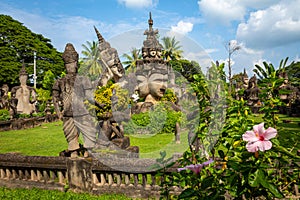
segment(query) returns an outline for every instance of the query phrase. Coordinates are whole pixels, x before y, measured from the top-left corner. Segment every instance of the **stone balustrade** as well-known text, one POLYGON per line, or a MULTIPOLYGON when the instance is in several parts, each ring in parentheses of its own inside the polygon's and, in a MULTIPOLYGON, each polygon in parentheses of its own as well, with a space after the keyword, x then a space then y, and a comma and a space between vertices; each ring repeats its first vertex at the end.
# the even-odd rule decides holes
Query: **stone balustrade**
MULTIPOLYGON (((89 192, 94 194, 113 193, 124 194, 131 197, 138 198, 160 197, 161 182, 165 180, 161 177, 157 176, 157 169, 149 170, 149 167, 154 161, 150 159, 124 159, 122 160, 112 159, 107 162, 101 159, 88 159, 78 158, 74 159, 63 157, 25 156, 14 154, 0 154, 0 186, 15 188, 38 188, 63 191, 67 188, 77 192, 89 192)), ((174 186, 169 191, 174 194, 179 194, 182 188, 174 186)), ((169 174, 177 169, 170 168, 165 172, 169 174)))

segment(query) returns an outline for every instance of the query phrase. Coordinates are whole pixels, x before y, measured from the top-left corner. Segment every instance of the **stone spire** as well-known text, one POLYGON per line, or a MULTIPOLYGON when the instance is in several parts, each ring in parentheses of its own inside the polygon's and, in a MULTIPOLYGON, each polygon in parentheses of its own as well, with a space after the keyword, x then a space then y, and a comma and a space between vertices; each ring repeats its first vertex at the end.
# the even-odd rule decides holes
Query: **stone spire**
POLYGON ((99 42, 99 44, 103 42, 104 40, 104 39, 100 33, 94 25, 94 28, 99 42))
POLYGON ((153 58, 157 59, 161 59, 162 46, 159 42, 157 38, 158 32, 158 30, 153 30, 152 25, 153 27, 153 22, 151 12, 149 14, 149 18, 148 22, 149 26, 149 29, 145 30, 144 35, 147 35, 146 40, 144 40, 142 50, 144 60, 145 59, 153 59, 153 58))
POLYGON ((248 76, 246 72, 245 67, 244 70, 243 77, 248 78, 248 76))
POLYGON ((22 66, 22 67, 19 74, 21 76, 22 75, 26 75, 27 77, 28 73, 26 72, 25 63, 23 59, 22 66))

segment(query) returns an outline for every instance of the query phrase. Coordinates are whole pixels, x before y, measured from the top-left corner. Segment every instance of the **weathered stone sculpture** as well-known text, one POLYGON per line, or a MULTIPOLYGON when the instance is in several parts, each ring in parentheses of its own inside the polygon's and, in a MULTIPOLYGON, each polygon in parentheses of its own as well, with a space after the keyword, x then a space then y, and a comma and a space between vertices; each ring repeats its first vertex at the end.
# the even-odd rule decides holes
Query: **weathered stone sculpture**
POLYGON ((115 83, 123 76, 125 72, 123 67, 118 56, 117 50, 116 49, 111 47, 109 43, 104 39, 98 30, 94 27, 95 30, 98 38, 99 44, 98 48, 100 53, 100 60, 101 64, 104 68, 104 71, 100 79, 98 84, 99 86, 103 86, 107 84, 108 80, 113 79, 115 83))
POLYGON ((282 72, 279 74, 279 78, 283 78, 284 80, 282 84, 279 88, 280 96, 281 101, 282 101, 287 105, 285 106, 289 106, 293 99, 295 99, 296 95, 296 91, 294 87, 290 85, 289 81, 288 80, 288 76, 286 72, 282 72))
POLYGON ((8 95, 9 88, 7 84, 4 84, 0 89, 1 90, 0 95, 1 93, 0 105, 0 109, 4 109, 8 110, 10 109, 10 105, 8 95))
POLYGON ((245 91, 248 87, 249 83, 249 79, 245 69, 244 68, 243 78, 242 76, 243 85, 243 89, 245 89, 245 91))
POLYGON ((12 101, 16 102, 17 100, 16 108, 14 108, 18 114, 31 114, 35 112, 36 112, 35 104, 36 100, 36 93, 35 89, 29 86, 27 86, 28 75, 26 71, 24 61, 20 73, 19 78, 20 82, 20 86, 13 87, 11 91, 11 95, 12 101))
POLYGON ((259 106, 259 96, 260 90, 257 85, 257 79, 255 74, 254 76, 250 78, 248 87, 244 92, 244 99, 247 100, 247 104, 250 106, 259 106))
MULTIPOLYGON (((95 31, 97 35, 99 44, 98 48, 100 56, 100 62, 104 69, 104 70, 97 85, 101 87, 107 85, 108 80, 113 80, 114 83, 118 83, 125 73, 124 69, 122 65, 118 56, 118 53, 116 49, 111 47, 109 43, 104 39, 98 30, 94 27, 95 31)), ((114 113, 114 117, 112 113, 109 113, 100 119, 100 135, 103 135, 107 140, 111 141, 113 145, 110 145, 109 148, 115 148, 115 146, 121 149, 125 149, 133 152, 138 153, 138 147, 130 147, 129 137, 125 137, 123 130, 122 125, 120 120, 116 121, 115 117, 121 118, 124 120, 128 120, 129 116, 124 113, 118 112, 120 113, 114 113)), ((101 148, 101 143, 103 139, 99 138, 96 148, 101 148)), ((100 101, 95 103, 99 106, 103 106, 100 101)), ((113 97, 111 98, 112 104, 115 104, 113 97)))
POLYGON ((152 25, 153 25, 153 21, 151 17, 151 12, 150 17, 148 21, 149 27, 144 33, 147 37, 143 43, 142 52, 143 59, 137 61, 137 69, 136 73, 137 79, 138 84, 136 90, 138 93, 140 98, 144 98, 145 100, 144 102, 140 102, 137 104, 138 110, 137 112, 142 112, 146 111, 153 105, 157 103, 164 94, 167 88, 168 77, 167 64, 161 57, 162 53, 162 46, 157 39, 156 35, 158 34, 158 30, 153 30, 152 25))
POLYGON ((95 145, 97 132, 95 125, 84 104, 84 100, 93 97, 92 92, 92 85, 88 78, 81 76, 77 76, 78 66, 78 54, 75 50, 72 44, 68 43, 62 56, 64 61, 67 73, 65 77, 59 79, 54 83, 53 90, 53 101, 56 112, 59 118, 63 120, 63 128, 66 139, 68 143, 68 151, 72 157, 77 157, 80 146, 78 140, 79 134, 81 131, 84 141, 84 145, 85 150, 84 155, 85 157, 89 156, 88 150, 92 149, 95 145))

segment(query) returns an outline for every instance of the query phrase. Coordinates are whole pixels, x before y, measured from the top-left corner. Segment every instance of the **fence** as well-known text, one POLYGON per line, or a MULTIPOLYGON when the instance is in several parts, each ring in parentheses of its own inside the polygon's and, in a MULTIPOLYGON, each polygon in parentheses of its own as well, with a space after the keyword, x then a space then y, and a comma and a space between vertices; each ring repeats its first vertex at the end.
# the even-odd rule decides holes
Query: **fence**
MULTIPOLYGON (((15 188, 37 188, 63 191, 67 188, 77 191, 89 192, 94 194, 113 193, 123 194, 135 198, 142 198, 159 197, 161 188, 160 185, 164 179, 157 176, 157 169, 149 170, 148 168, 155 161, 148 159, 134 159, 134 158, 119 160, 106 158, 106 161, 99 159, 84 159, 78 158, 74 159, 63 157, 26 156, 14 154, 0 154, 0 186, 15 188)), ((169 189, 172 194, 179 194, 182 189, 176 185, 169 189)), ((177 169, 169 167, 165 173, 169 174, 177 169)))

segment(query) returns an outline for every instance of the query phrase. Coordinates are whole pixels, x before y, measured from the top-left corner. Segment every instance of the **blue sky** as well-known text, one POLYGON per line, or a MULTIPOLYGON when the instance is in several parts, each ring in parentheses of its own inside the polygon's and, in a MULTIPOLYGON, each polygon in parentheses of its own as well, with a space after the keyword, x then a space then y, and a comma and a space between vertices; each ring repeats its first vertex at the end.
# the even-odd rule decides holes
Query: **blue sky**
POLYGON ((228 58, 228 53, 225 47, 228 43, 239 45, 241 49, 232 55, 234 73, 242 72, 245 67, 250 75, 254 65, 263 61, 272 62, 275 66, 279 65, 280 60, 288 56, 290 61, 299 61, 300 51, 300 17, 299 13, 300 7, 300 0, 168 0, 53 0, 49 1, 41 0, 0 0, 0 13, 8 15, 21 22, 33 32, 41 34, 50 39, 57 50, 63 51, 65 44, 69 42, 73 43, 76 49, 80 53, 82 49, 81 45, 88 41, 92 41, 97 39, 92 26, 96 26, 106 39, 118 50, 120 55, 134 47, 141 48, 144 37, 143 33, 148 27, 147 21, 151 10, 155 26, 160 32, 161 37, 172 33, 181 43, 184 48, 186 58, 195 60, 204 66, 203 53, 213 61, 218 60, 225 63, 228 58))

